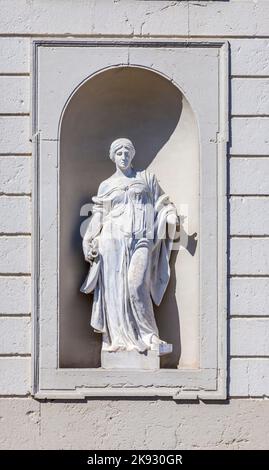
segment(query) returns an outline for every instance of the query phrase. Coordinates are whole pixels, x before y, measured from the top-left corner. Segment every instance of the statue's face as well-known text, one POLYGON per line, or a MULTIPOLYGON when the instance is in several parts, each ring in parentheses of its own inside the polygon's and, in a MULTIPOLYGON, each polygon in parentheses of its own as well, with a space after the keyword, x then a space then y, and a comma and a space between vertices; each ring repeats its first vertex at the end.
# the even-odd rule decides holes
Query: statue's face
POLYGON ((115 161, 116 166, 123 170, 125 170, 129 168, 131 164, 133 157, 133 153, 131 149, 127 146, 124 146, 124 145, 118 149, 115 153, 114 159, 115 161))

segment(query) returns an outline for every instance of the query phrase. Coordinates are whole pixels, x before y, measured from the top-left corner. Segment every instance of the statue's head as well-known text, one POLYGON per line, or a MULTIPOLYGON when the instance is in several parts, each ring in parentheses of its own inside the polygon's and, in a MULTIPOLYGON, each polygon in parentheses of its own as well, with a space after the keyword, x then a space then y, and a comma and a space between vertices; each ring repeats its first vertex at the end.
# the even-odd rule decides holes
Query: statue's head
POLYGON ((125 138, 119 138, 112 142, 110 149, 109 155, 111 160, 116 164, 116 166, 122 169, 126 169, 131 166, 131 163, 135 155, 135 149, 133 144, 129 139, 125 138))

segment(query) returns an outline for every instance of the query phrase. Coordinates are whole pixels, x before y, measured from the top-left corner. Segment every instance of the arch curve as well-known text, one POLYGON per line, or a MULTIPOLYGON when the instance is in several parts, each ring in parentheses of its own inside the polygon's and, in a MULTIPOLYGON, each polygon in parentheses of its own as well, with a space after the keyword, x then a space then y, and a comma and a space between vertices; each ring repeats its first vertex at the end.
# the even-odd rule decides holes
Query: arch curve
POLYGON ((67 99, 64 105, 59 119, 58 128, 58 140, 60 140, 61 129, 63 117, 66 111, 66 110, 74 96, 78 93, 79 89, 85 85, 88 81, 108 71, 116 69, 121 69, 132 68, 141 69, 158 75, 174 85, 185 98, 193 112, 195 116, 196 122, 198 122, 196 112, 185 90, 183 90, 181 86, 175 80, 164 73, 156 69, 148 67, 144 65, 142 66, 138 64, 126 64, 124 65, 121 64, 117 65, 111 65, 104 67, 93 73, 89 75, 77 85, 67 99))

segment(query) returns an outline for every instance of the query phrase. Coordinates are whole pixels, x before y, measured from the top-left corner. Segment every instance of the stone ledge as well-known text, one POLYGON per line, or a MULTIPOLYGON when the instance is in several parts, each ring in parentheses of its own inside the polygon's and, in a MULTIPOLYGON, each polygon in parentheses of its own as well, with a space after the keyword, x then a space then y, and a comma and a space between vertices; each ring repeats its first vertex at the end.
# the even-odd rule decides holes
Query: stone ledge
POLYGON ((102 368, 107 369, 141 369, 154 370, 160 368, 160 358, 157 351, 148 351, 144 353, 140 353, 135 350, 130 351, 120 351, 114 352, 102 351, 101 356, 101 360, 102 368))

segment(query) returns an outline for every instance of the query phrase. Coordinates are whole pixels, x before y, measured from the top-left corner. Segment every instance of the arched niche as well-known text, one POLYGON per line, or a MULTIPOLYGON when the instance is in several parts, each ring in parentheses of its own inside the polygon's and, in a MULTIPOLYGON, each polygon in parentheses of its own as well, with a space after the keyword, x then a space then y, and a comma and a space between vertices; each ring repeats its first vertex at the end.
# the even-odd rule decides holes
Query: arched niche
POLYGON ((176 205, 184 223, 181 238, 181 247, 179 251, 174 251, 171 258, 171 281, 162 303, 155 311, 161 337, 174 345, 173 354, 162 358, 162 368, 199 368, 199 158, 199 135, 194 113, 185 96, 172 81, 151 70, 139 67, 126 66, 107 69, 84 81, 72 95, 63 112, 59 131, 60 151, 60 223, 59 244, 60 248, 59 271, 59 367, 86 368, 100 367, 101 336, 92 331, 90 321, 92 296, 81 294, 79 290, 88 269, 82 255, 80 227, 87 214, 82 209, 96 193, 100 183, 114 172, 114 166, 108 157, 109 146, 116 137, 129 137, 134 143, 137 151, 134 164, 138 168, 147 168, 156 174, 161 185, 176 205), (195 239, 194 232, 198 232, 198 245, 195 239))

